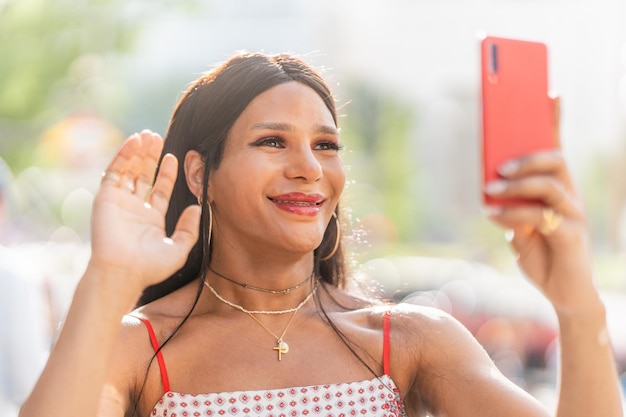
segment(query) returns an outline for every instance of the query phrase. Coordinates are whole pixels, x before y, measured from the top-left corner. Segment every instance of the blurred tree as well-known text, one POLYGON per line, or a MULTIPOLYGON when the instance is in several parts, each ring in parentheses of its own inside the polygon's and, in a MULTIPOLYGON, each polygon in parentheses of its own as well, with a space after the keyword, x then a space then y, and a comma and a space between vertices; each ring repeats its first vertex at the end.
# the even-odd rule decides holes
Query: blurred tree
POLYGON ((192 9, 200 0, 165 1, 82 0, 3 0, 0 4, 0 153, 14 170, 28 165, 30 153, 39 132, 53 121, 77 111, 91 111, 106 117, 110 116, 107 112, 117 111, 124 94, 117 81, 103 75, 105 67, 113 62, 116 55, 131 51, 142 25, 150 16, 163 8, 173 8, 192 9))
POLYGON ((104 0, 89 3, 85 1, 76 0, 70 1, 21 0, 6 2, 2 10, 2 24, 0 28, 0 53, 3 58, 3 64, 0 68, 0 116, 4 119, 15 119, 22 120, 35 118, 45 111, 50 100, 58 91, 59 83, 68 78, 80 77, 82 72, 92 70, 86 63, 77 63, 77 59, 86 54, 103 54, 113 51, 129 50, 136 28, 134 22, 126 21, 116 9, 119 9, 119 0, 104 0))
POLYGON ((348 190, 348 197, 353 200, 349 205, 353 208, 355 217, 367 223, 365 228, 370 230, 374 239, 378 238, 408 242, 414 240, 419 234, 422 217, 420 209, 419 169, 409 150, 414 142, 410 137, 414 130, 414 108, 397 97, 376 90, 364 83, 354 82, 346 86, 342 96, 350 97, 350 104, 347 111, 348 115, 341 123, 343 140, 346 144, 348 152, 345 158, 349 168, 348 177, 355 183, 348 190))

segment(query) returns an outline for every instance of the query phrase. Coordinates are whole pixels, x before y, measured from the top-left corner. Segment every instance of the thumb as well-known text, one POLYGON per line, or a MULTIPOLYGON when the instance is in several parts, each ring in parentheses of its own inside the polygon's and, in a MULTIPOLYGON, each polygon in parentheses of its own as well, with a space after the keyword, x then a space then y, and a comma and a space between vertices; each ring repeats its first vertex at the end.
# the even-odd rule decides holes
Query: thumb
POLYGON ((189 205, 182 213, 171 236, 171 240, 176 248, 187 255, 198 239, 199 234, 199 230, 201 210, 200 206, 196 205, 189 205))

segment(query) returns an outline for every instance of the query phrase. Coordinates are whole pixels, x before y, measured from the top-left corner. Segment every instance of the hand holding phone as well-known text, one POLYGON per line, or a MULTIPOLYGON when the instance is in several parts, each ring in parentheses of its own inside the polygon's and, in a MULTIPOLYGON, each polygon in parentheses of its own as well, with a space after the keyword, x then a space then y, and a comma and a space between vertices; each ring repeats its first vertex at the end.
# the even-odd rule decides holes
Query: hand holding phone
MULTIPOLYGON (((547 48, 545 44, 529 41, 487 36, 481 42, 482 125, 483 188, 488 182, 499 179, 498 168, 509 160, 541 151, 554 149, 554 116, 551 99, 548 94, 548 77, 547 48)), ((485 205, 506 205, 533 202, 496 198, 482 193, 485 205)))

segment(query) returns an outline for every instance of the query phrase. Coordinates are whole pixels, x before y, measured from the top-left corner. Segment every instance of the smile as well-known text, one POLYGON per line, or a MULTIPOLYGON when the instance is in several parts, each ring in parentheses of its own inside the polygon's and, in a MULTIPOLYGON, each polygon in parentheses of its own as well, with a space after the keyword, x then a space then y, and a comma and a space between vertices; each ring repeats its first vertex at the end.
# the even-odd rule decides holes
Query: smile
POLYGON ((317 215, 321 212, 323 204, 325 200, 321 195, 306 195, 302 194, 297 196, 290 196, 286 195, 282 196, 278 196, 274 198, 268 196, 268 200, 272 202, 278 209, 294 214, 311 217, 317 215))
POLYGON ((270 198, 268 199, 272 201, 273 202, 279 204, 287 204, 301 206, 305 207, 320 206, 322 202, 308 202, 304 201, 286 200, 281 200, 270 198))

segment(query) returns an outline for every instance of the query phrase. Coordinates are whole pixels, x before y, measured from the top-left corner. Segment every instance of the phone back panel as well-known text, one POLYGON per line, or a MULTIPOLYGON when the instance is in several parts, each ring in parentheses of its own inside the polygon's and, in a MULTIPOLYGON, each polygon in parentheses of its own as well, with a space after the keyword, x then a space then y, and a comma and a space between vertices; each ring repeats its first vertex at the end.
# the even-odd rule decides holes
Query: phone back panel
MULTIPOLYGON (((547 47, 542 43, 486 36, 481 43, 482 124, 482 136, 483 178, 485 183, 500 178, 497 168, 510 159, 524 156, 535 152, 554 148, 554 118, 552 102, 548 95, 548 78, 547 47)), ((484 194, 485 204, 504 204, 519 203, 520 201, 496 199, 484 194)))

